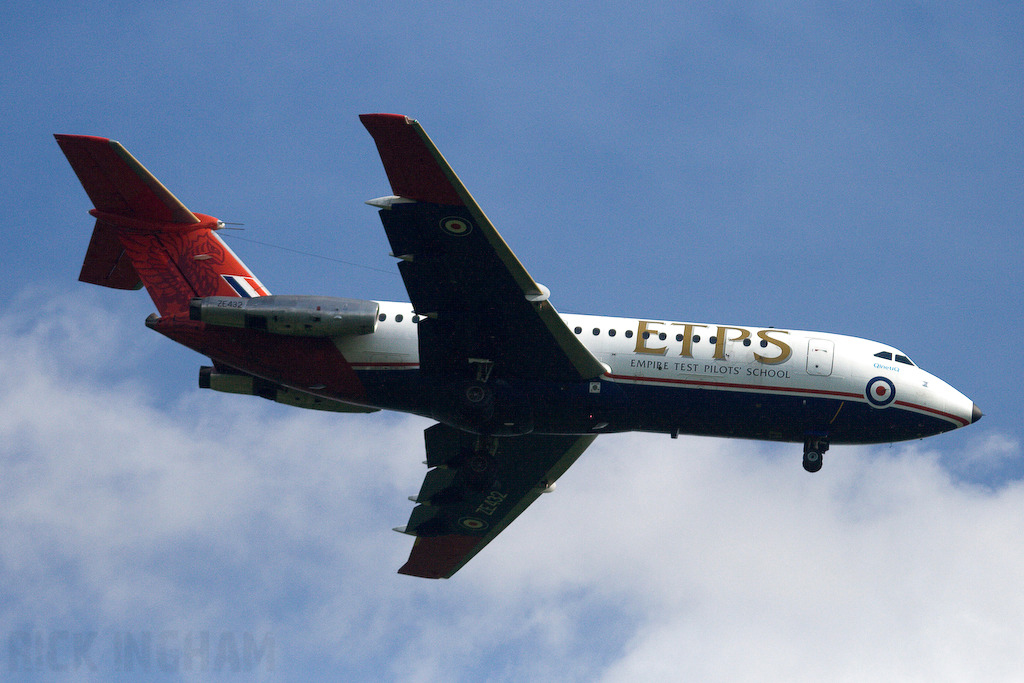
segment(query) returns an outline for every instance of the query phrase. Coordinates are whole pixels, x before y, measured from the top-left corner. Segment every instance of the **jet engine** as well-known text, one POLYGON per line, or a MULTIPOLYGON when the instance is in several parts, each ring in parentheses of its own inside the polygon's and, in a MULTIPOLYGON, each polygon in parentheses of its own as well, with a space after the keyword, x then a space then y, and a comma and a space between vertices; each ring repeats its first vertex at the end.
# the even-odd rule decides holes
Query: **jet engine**
POLYGON ((371 334, 376 330, 379 303, 371 301, 319 296, 272 295, 262 297, 246 298, 214 296, 192 299, 190 303, 190 319, 212 325, 261 330, 274 334, 310 337, 330 337, 371 334))
POLYGON ((199 387, 227 393, 257 396, 280 403, 297 407, 334 412, 357 413, 373 413, 378 409, 347 403, 319 396, 280 385, 276 383, 244 373, 225 368, 219 370, 210 366, 201 366, 199 376, 199 387))

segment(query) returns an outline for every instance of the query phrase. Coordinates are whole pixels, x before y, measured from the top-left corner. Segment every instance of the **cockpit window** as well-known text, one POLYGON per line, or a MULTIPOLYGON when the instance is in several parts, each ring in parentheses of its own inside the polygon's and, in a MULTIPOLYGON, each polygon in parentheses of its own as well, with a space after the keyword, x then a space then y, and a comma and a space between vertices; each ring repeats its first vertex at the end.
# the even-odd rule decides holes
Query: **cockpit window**
POLYGON ((911 366, 916 366, 907 356, 899 354, 894 354, 888 351, 882 351, 874 354, 874 356, 881 359, 890 361, 894 360, 899 363, 911 366))

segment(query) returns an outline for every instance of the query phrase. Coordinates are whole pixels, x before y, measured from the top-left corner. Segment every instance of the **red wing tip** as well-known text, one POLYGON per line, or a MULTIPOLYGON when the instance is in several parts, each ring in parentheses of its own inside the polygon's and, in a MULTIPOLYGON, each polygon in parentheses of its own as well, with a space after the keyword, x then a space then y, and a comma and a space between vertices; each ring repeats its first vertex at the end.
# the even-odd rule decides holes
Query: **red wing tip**
POLYGON ((400 119, 409 120, 409 117, 401 114, 387 113, 379 112, 381 113, 368 113, 359 115, 359 119, 374 118, 381 118, 400 119))
POLYGON ((109 138, 85 135, 63 134, 54 134, 55 139, 59 141, 65 140, 74 141, 91 141, 105 143, 112 142, 109 138))
POLYGON ((457 534, 450 534, 442 536, 418 537, 408 560, 397 572, 401 574, 423 578, 438 579, 449 579, 472 555, 481 541, 480 537, 457 534))
POLYGON ((396 124, 409 124, 416 121, 407 115, 384 113, 371 113, 358 115, 360 120, 366 127, 373 124, 385 124, 389 123, 396 124))

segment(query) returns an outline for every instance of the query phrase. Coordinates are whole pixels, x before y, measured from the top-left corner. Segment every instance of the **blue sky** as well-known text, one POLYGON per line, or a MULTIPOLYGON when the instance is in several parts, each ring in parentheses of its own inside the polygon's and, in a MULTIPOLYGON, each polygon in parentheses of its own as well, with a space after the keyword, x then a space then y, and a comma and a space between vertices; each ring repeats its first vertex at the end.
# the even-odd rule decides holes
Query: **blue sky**
POLYGON ((20 3, 0 10, 0 92, 8 151, 0 170, 0 196, 7 211, 0 307, 0 670, 14 679, 153 680, 361 678, 399 680, 640 680, 684 675, 689 680, 1012 680, 1024 658, 1024 602, 1016 583, 1024 568, 1020 377, 1024 136, 1024 9, 1014 3, 862 3, 848 9, 805 3, 719 3, 709 7, 456 3, 303 3, 285 8, 239 3, 86 3, 20 3), (230 244, 273 292, 403 300, 405 295, 375 211, 361 202, 390 192, 375 149, 356 115, 376 110, 418 118, 526 266, 563 311, 826 330, 886 341, 975 400, 987 415, 978 425, 925 441, 872 448, 835 447, 816 477, 801 471, 799 446, 637 435, 602 437, 545 497, 450 582, 426 582, 395 575, 410 545, 390 528, 404 523, 421 478, 423 420, 399 415, 323 416, 195 388, 201 357, 144 329, 149 298, 76 282, 92 225, 88 201, 50 135, 59 131, 117 138, 191 209, 246 225, 230 244))

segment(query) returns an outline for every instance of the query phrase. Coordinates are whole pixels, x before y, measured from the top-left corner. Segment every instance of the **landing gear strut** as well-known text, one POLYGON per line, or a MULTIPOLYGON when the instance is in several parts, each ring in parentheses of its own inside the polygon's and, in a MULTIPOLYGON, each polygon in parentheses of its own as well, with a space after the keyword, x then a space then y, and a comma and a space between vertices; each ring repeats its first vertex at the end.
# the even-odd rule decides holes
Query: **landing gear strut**
POLYGON ((816 472, 821 469, 823 462, 823 454, 828 450, 829 446, 828 440, 824 438, 809 438, 804 442, 803 465, 804 469, 809 472, 816 472))

